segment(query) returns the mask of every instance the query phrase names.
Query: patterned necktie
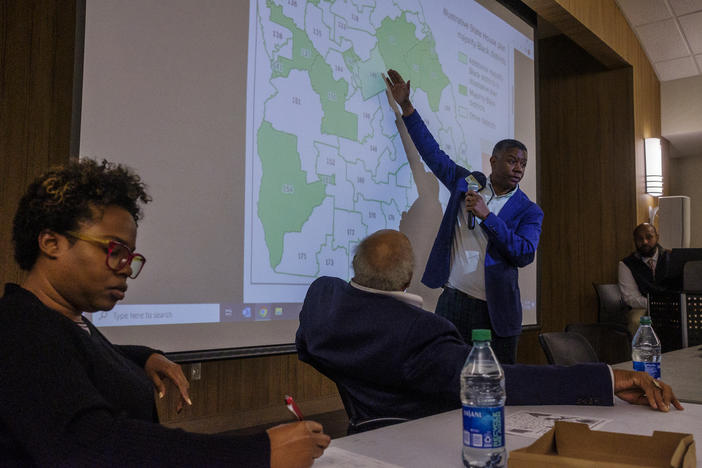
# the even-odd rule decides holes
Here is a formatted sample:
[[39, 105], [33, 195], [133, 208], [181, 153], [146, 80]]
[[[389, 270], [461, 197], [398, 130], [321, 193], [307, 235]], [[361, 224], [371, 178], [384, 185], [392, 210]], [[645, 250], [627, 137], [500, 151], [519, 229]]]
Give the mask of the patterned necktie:
[[647, 263], [652, 273], [652, 276], [656, 277], [655, 276], [655, 264], [653, 258], [649, 259]]

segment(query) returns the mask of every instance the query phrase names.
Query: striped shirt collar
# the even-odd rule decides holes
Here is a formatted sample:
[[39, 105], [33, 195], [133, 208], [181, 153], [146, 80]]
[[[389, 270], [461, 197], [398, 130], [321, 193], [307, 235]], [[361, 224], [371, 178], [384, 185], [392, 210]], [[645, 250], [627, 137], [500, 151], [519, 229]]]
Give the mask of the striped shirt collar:
[[80, 321], [75, 321], [74, 323], [81, 329], [90, 335], [91, 331], [86, 320], [82, 315]]

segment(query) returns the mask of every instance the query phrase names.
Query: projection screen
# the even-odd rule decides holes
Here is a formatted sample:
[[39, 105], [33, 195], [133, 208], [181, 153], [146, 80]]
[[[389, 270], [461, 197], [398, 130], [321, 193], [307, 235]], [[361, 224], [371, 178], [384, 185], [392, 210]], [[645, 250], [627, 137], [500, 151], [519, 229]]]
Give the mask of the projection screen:
[[[80, 138], [80, 156], [126, 163], [139, 173], [153, 197], [139, 226], [137, 249], [149, 260], [139, 278], [130, 282], [126, 300], [112, 310], [91, 314], [93, 322], [115, 343], [138, 343], [173, 352], [242, 348], [292, 343], [305, 290], [316, 277], [328, 275], [351, 279], [354, 248], [363, 237], [381, 228], [405, 231], [414, 245], [417, 267], [409, 291], [424, 296], [426, 309], [433, 310], [440, 291], [426, 288], [419, 281], [449, 194], [420, 160], [386, 92], [382, 74], [392, 67], [411, 80], [413, 103], [444, 150], [465, 167], [490, 172], [488, 160], [494, 143], [503, 138], [518, 138], [529, 147], [529, 165], [520, 187], [535, 201], [537, 192], [537, 150], [535, 146], [535, 81], [533, 28], [495, 1], [443, 0], [260, 0], [242, 1], [220, 0], [88, 0], [86, 9]], [[519, 271], [525, 324], [537, 322], [537, 262]]]

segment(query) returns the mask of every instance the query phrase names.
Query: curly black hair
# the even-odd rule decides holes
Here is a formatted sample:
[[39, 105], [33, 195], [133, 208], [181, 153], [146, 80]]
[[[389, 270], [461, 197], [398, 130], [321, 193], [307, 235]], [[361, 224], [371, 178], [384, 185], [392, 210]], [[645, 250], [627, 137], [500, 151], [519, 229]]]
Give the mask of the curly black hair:
[[103, 208], [113, 205], [123, 208], [129, 212], [137, 223], [143, 214], [138, 202], [147, 203], [151, 200], [139, 176], [128, 167], [103, 160], [101, 163], [90, 159], [82, 159], [50, 170], [32, 182], [20, 201], [13, 222], [14, 258], [23, 270], [31, 270], [35, 263], [39, 253], [37, 239], [40, 232], [46, 229], [61, 233], [79, 228], [79, 223], [94, 220], [94, 208]]

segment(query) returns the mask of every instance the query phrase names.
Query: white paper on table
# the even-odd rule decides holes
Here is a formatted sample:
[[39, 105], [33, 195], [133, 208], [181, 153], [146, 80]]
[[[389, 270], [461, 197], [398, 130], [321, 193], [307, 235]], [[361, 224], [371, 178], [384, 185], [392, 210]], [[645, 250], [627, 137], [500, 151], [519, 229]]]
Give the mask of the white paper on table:
[[537, 438], [544, 434], [553, 427], [556, 421], [561, 421], [581, 423], [587, 424], [591, 429], [595, 429], [611, 421], [611, 419], [606, 419], [591, 417], [555, 414], [535, 411], [522, 411], [513, 413], [506, 417], [505, 426], [505, 430], [506, 434], [526, 437]]
[[401, 468], [400, 466], [388, 463], [369, 457], [355, 453], [337, 447], [329, 446], [321, 457], [315, 461], [313, 468], [327, 467], [344, 468]]

